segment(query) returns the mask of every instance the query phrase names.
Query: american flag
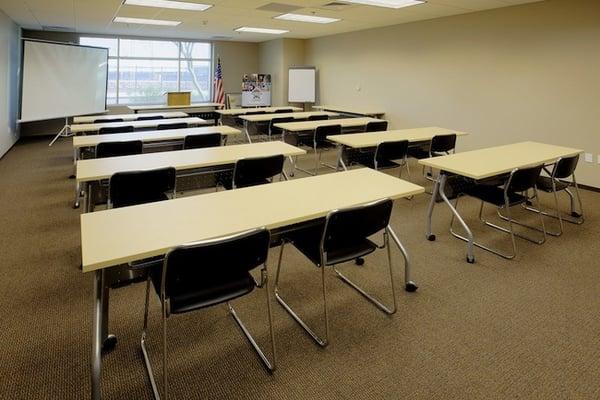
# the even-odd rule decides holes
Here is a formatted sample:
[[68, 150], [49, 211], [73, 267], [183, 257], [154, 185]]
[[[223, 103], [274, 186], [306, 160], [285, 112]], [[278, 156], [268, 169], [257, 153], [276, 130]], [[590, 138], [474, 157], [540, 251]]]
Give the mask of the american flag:
[[214, 84], [214, 102], [223, 104], [225, 99], [224, 89], [223, 85], [222, 70], [220, 58], [219, 57], [215, 75]]

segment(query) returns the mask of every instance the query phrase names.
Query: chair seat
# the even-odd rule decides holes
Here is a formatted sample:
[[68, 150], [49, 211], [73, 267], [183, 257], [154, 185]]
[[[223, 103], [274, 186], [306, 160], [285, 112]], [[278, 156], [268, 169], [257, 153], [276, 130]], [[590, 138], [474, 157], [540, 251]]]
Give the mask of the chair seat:
[[[198, 281], [202, 277], [197, 277], [186, 282], [178, 282], [178, 290], [183, 294], [170, 297], [170, 313], [174, 314], [183, 313], [227, 302], [252, 292], [256, 286], [255, 281], [249, 273], [243, 273], [236, 279], [229, 278], [225, 281], [216, 281], [208, 276], [201, 286], [198, 285]], [[162, 268], [154, 268], [151, 275], [154, 286], [158, 295], [160, 292]], [[189, 284], [189, 291], [184, 287]]]
[[[553, 192], [552, 177], [540, 176], [536, 183], [537, 188], [545, 192], [551, 193]], [[555, 180], [556, 190], [559, 191], [567, 189], [570, 184]]]
[[[323, 223], [296, 231], [289, 236], [293, 245], [318, 267], [321, 264], [320, 255], [320, 242], [324, 226], [324, 221]], [[327, 265], [333, 265], [353, 260], [371, 253], [377, 249], [376, 244], [366, 238], [358, 241], [350, 243], [341, 243], [335, 246], [335, 251], [330, 251], [327, 255]]]
[[430, 158], [429, 155], [429, 151], [425, 149], [419, 147], [415, 147], [413, 148], [409, 148], [408, 151], [408, 156], [414, 158], [419, 159], [423, 159]]
[[[245, 182], [241, 184], [237, 184], [235, 188], [241, 188], [254, 186], [271, 183], [270, 182], [270, 181], [266, 179], [259, 179], [249, 182]], [[229, 190], [233, 189], [232, 182], [231, 180], [226, 180], [228, 181], [223, 181], [222, 184], [225, 189]]]
[[[380, 160], [377, 165], [378, 169], [389, 169], [393, 168], [400, 167], [400, 164], [390, 160]], [[372, 158], [368, 159], [360, 160], [359, 163], [369, 168], [375, 169], [375, 165], [374, 158]]]
[[[505, 205], [504, 194], [504, 189], [500, 187], [478, 184], [468, 187], [464, 191], [464, 193], [472, 197], [478, 198], [483, 201], [500, 207]], [[508, 193], [509, 206], [521, 204], [527, 201], [527, 197], [514, 192], [512, 193]]]

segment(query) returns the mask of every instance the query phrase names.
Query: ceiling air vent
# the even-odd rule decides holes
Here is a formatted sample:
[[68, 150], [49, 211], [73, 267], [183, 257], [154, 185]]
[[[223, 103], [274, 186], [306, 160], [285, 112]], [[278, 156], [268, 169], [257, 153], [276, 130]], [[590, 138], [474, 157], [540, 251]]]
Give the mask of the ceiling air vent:
[[345, 10], [346, 9], [353, 6], [351, 4], [337, 1], [333, 1], [325, 4], [320, 7], [322, 9], [337, 11]]
[[73, 32], [76, 31], [72, 28], [60, 26], [42, 26], [42, 30], [45, 31], [65, 32]]
[[221, 41], [230, 40], [234, 38], [230, 36], [229, 36], [211, 36], [210, 39], [212, 40], [216, 40]]
[[269, 3], [265, 5], [257, 8], [257, 10], [273, 12], [280, 13], [288, 13], [301, 9], [302, 7], [280, 3]]

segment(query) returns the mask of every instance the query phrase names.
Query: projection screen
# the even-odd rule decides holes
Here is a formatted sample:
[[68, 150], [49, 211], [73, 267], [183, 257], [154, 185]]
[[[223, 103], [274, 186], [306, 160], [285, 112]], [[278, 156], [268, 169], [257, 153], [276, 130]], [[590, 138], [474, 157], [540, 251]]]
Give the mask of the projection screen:
[[38, 41], [24, 40], [22, 75], [20, 122], [34, 121], [104, 112], [106, 108], [106, 99], [108, 68], [108, 49], [103, 48]]

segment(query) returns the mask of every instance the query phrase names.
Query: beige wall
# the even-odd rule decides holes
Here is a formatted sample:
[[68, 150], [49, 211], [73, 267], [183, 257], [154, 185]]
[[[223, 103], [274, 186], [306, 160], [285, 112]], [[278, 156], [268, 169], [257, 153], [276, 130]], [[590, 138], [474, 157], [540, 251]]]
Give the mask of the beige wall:
[[271, 74], [272, 84], [272, 104], [276, 106], [288, 104], [288, 67], [295, 65], [304, 65], [304, 53], [305, 41], [300, 39], [276, 39], [270, 41], [259, 43], [259, 73]]
[[16, 122], [17, 118], [18, 100], [18, 71], [20, 63], [20, 52], [19, 39], [20, 31], [17, 25], [0, 10], [0, 91], [2, 94], [0, 96], [0, 157], [6, 153], [18, 139], [19, 135]]
[[420, 22], [326, 37], [307, 41], [305, 63], [318, 66], [320, 77], [320, 101], [324, 103], [384, 109], [392, 127], [442, 126], [471, 132], [471, 136], [459, 142], [460, 151], [524, 140], [534, 140], [578, 147], [595, 155], [594, 164], [579, 162], [578, 179], [585, 184], [600, 187], [600, 165], [596, 162], [600, 149], [600, 0], [548, 0], [542, 2]]

